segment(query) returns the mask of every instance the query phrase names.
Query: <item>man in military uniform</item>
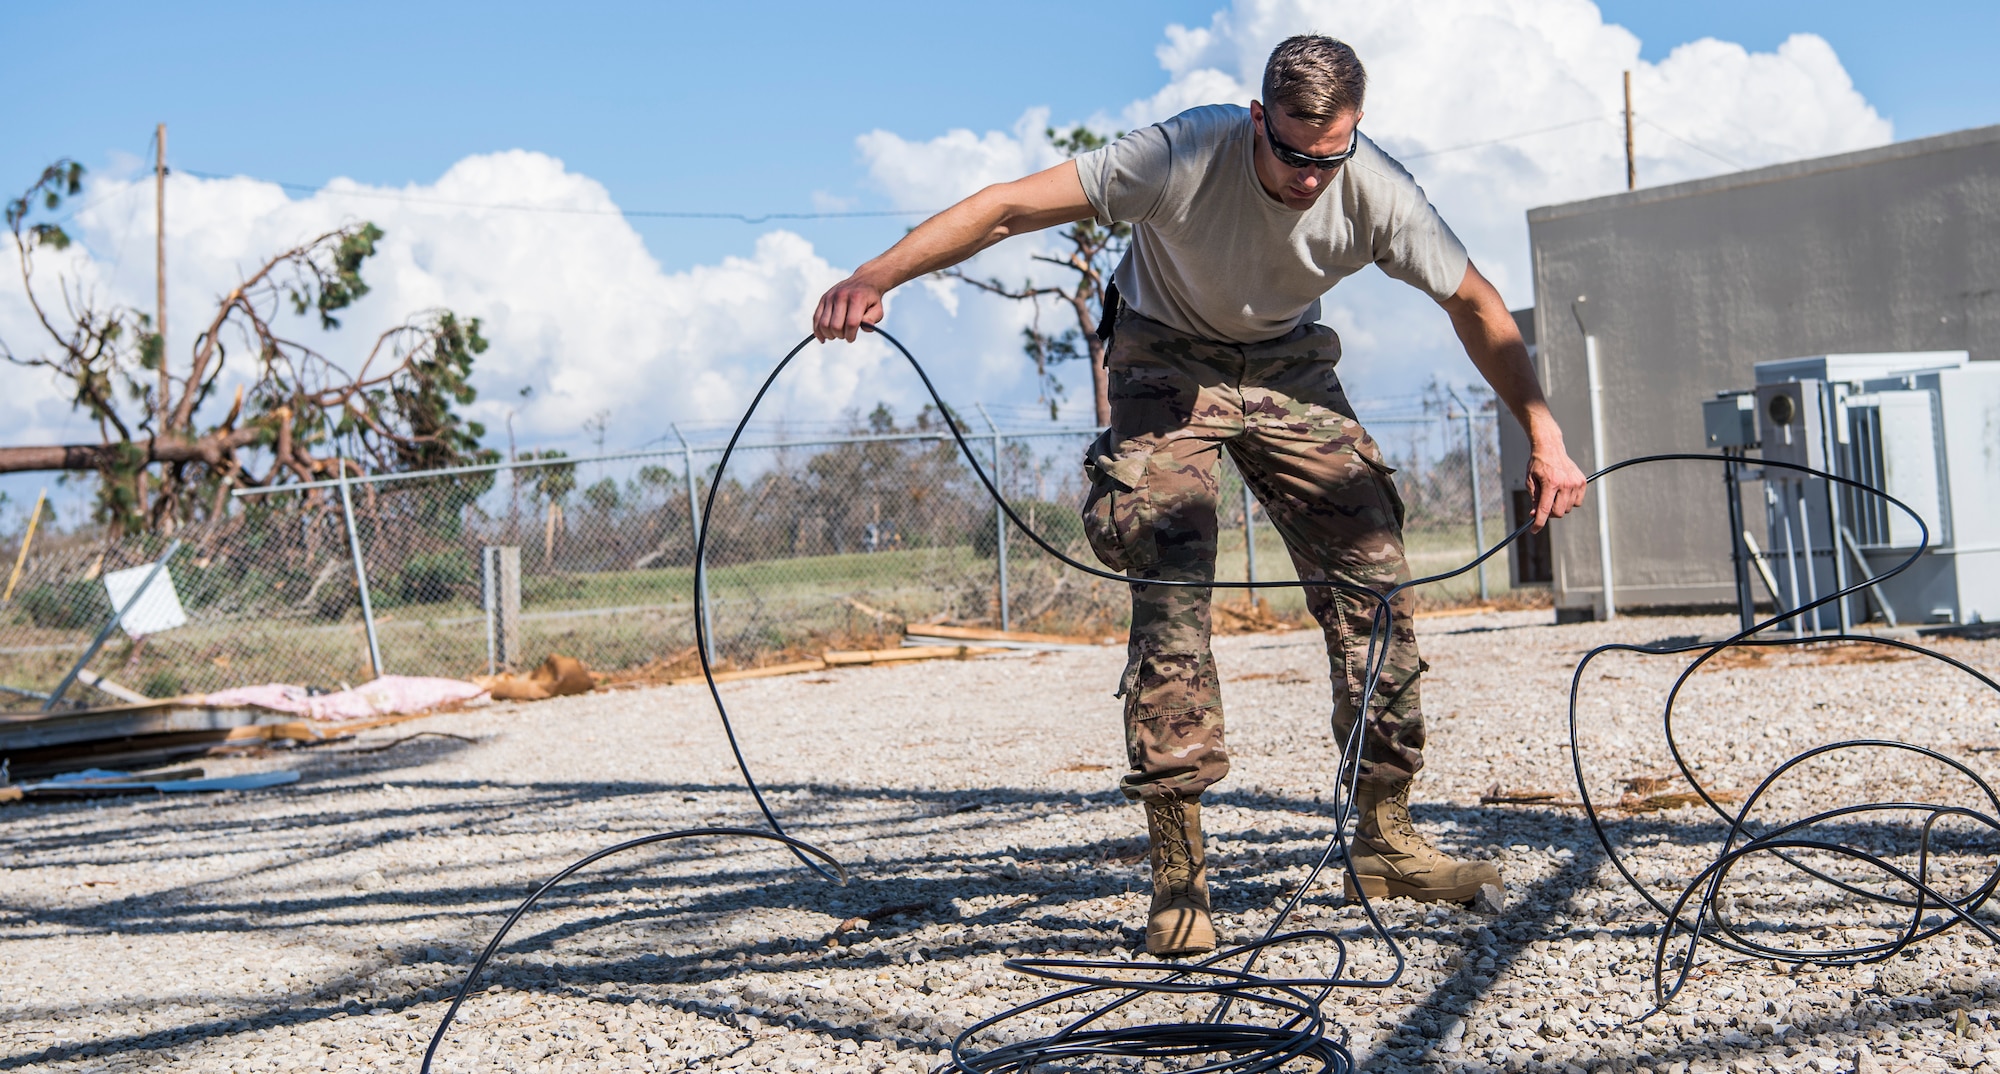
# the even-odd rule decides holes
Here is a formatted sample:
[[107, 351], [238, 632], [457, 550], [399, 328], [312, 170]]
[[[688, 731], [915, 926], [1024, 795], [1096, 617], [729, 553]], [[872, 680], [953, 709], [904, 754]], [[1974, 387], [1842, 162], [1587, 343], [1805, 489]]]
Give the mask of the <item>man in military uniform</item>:
[[[1323, 292], [1369, 263], [1427, 293], [1445, 309], [1471, 361], [1529, 433], [1536, 528], [1581, 503], [1585, 485], [1544, 399], [1512, 316], [1408, 172], [1360, 132], [1366, 72], [1348, 45], [1305, 34], [1280, 42], [1267, 63], [1260, 102], [1195, 108], [1046, 171], [985, 189], [930, 219], [822, 296], [814, 319], [817, 338], [853, 340], [862, 324], [880, 320], [884, 291], [956, 263], [1011, 235], [1088, 219], [1132, 224], [1133, 243], [1117, 270], [1108, 356], [1112, 427], [1089, 449], [1085, 528], [1100, 560], [1135, 579], [1211, 582], [1215, 576], [1219, 458], [1227, 450], [1286, 542], [1302, 580], [1336, 580], [1380, 592], [1409, 577], [1401, 536], [1403, 508], [1379, 447], [1358, 421], [1335, 372], [1341, 341], [1318, 320]], [[1200, 827], [1200, 794], [1228, 772], [1219, 684], [1210, 649], [1209, 589], [1135, 585], [1128, 664], [1121, 684], [1130, 767], [1121, 788], [1146, 808], [1154, 886], [1146, 943], [1155, 956], [1198, 954], [1214, 948]], [[1451, 859], [1414, 828], [1408, 812], [1409, 784], [1422, 765], [1421, 661], [1407, 593], [1394, 600], [1395, 627], [1374, 684], [1374, 710], [1364, 729], [1352, 864], [1367, 894], [1462, 902], [1501, 878], [1491, 863]], [[1330, 654], [1336, 732], [1345, 740], [1360, 712], [1374, 599], [1322, 587], [1305, 590]]]

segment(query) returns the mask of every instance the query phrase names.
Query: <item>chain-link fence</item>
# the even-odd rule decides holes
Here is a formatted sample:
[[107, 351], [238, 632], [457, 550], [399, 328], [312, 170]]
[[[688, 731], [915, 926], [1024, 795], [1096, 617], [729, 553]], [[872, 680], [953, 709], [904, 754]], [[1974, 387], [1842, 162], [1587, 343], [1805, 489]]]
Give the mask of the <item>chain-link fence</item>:
[[[635, 676], [684, 674], [694, 663], [693, 539], [721, 452], [720, 444], [689, 445], [590, 458], [525, 458], [495, 466], [413, 475], [375, 475], [237, 495], [223, 517], [185, 530], [166, 569], [181, 620], [138, 637], [116, 629], [67, 696], [95, 702], [123, 693], [159, 698], [272, 680], [333, 689], [380, 673], [468, 676], [562, 652], [601, 670]], [[716, 493], [706, 556], [715, 656], [737, 666], [780, 661], [820, 650], [891, 643], [905, 623], [942, 622], [1095, 637], [1121, 634], [1129, 612], [1125, 587], [1066, 569], [1017, 532], [1003, 531], [999, 514], [947, 432], [921, 429], [812, 440], [753, 440], [740, 446]], [[0, 611], [0, 680], [16, 709], [37, 706], [113, 619], [115, 582], [164, 553], [166, 538], [42, 532], [23, 556], [18, 533], [4, 554], [22, 566]], [[1489, 541], [1504, 533], [1492, 416], [1384, 418], [1370, 423], [1393, 465], [1409, 511], [1407, 543], [1420, 574], [1461, 561], [1473, 550], [1473, 472]], [[1077, 515], [1086, 490], [1079, 462], [1096, 429], [998, 429], [967, 434], [1019, 515], [1072, 556], [1092, 563]], [[1220, 577], [1292, 578], [1282, 543], [1224, 462]], [[1279, 615], [1302, 615], [1296, 593], [1265, 593]], [[1472, 597], [1476, 581], [1458, 580], [1439, 599]], [[1501, 565], [1489, 587], [1506, 587]]]

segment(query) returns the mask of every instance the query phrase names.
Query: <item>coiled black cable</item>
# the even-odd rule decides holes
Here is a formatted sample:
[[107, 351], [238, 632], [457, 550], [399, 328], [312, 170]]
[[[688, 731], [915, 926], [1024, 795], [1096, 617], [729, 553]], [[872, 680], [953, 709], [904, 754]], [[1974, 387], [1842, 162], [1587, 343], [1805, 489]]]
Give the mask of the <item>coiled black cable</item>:
[[[2000, 796], [1983, 777], [1959, 760], [1918, 744], [1886, 739], [1847, 739], [1819, 745], [1790, 757], [1766, 775], [1733, 813], [1697, 775], [1674, 730], [1674, 704], [1696, 672], [1722, 652], [1737, 646], [1780, 647], [1834, 643], [1872, 644], [1910, 652], [1941, 662], [2000, 695], [2000, 682], [1949, 655], [1900, 639], [1848, 633], [1765, 637], [1765, 631], [1810, 615], [1910, 569], [1930, 546], [1929, 528], [1910, 506], [1862, 482], [1797, 464], [1765, 460], [1764, 468], [1792, 471], [1875, 496], [1914, 519], [1922, 534], [1916, 549], [1891, 568], [1788, 611], [1781, 611], [1717, 642], [1670, 645], [1604, 644], [1591, 649], [1579, 661], [1571, 680], [1568, 713], [1571, 758], [1586, 816], [1612, 864], [1642, 899], [1667, 919], [1656, 941], [1653, 975], [1655, 1002], [1647, 1018], [1677, 997], [1696, 967], [1696, 949], [1703, 940], [1740, 955], [1832, 967], [1882, 962], [1962, 922], [2000, 944], [2000, 933], [1974, 916], [2000, 886], [2000, 862], [1982, 882], [1956, 898], [1936, 888], [1931, 879], [1934, 831], [1941, 821], [1955, 817], [2000, 835]], [[1703, 804], [1729, 827], [1714, 859], [1687, 881], [1670, 907], [1640, 882], [1613, 840], [1590, 796], [1579, 731], [1578, 704], [1584, 673], [1596, 658], [1611, 651], [1655, 656], [1699, 653], [1675, 678], [1661, 709], [1662, 734], [1679, 774]], [[1909, 911], [1908, 923], [1887, 940], [1806, 948], [1781, 944], [1765, 938], [1780, 930], [1771, 920], [1738, 921], [1718, 899], [1732, 871], [1750, 858], [1770, 858], [1860, 900]], [[1772, 825], [1754, 816], [1770, 790], [1799, 768], [1836, 753], [1881, 750], [1921, 757], [1945, 766], [1976, 789], [1988, 809], [1924, 802], [1866, 802], [1843, 805]], [[1915, 872], [1825, 830], [1875, 815], [1921, 814], [1914, 842]], [[1876, 873], [1880, 886], [1865, 886], [1805, 860], [1808, 853], [1850, 862]], [[1623, 461], [1601, 469], [1591, 480], [1637, 465], [1675, 461], [1740, 464], [1711, 455], [1662, 454]], [[1686, 938], [1675, 968], [1668, 965], [1675, 937]], [[1937, 925], [1925, 925], [1926, 909], [1949, 912]]]
[[[1572, 756], [1587, 815], [1619, 872], [1670, 924], [1662, 931], [1654, 973], [1658, 1006], [1672, 998], [1663, 986], [1668, 942], [1677, 930], [1689, 934], [1689, 947], [1672, 992], [1685, 984], [1700, 940], [1765, 957], [1844, 964], [1884, 959], [1962, 919], [2000, 942], [2000, 935], [1971, 916], [2000, 885], [2000, 869], [1971, 894], [1954, 901], [1928, 884], [1930, 830], [1945, 816], [1966, 817], [2000, 831], [2000, 797], [1968, 767], [1927, 749], [1905, 743], [1851, 741], [1823, 746], [1788, 762], [1770, 775], [1733, 818], [1695, 777], [1672, 737], [1672, 694], [1665, 705], [1665, 723], [1676, 762], [1702, 799], [1730, 824], [1730, 836], [1718, 858], [1689, 884], [1671, 909], [1645, 890], [1614, 847], [1586, 787], [1577, 734], [1578, 687], [1584, 668], [1601, 653], [1616, 650], [1663, 654], [1703, 651], [1675, 683], [1675, 694], [1701, 664], [1729, 646], [1854, 640], [1891, 644], [1943, 660], [2000, 692], [2000, 684], [1960, 662], [1911, 643], [1851, 635], [1786, 640], [1754, 637], [1768, 628], [1858, 592], [1866, 580], [1711, 645], [1649, 647], [1615, 644], [1596, 647], [1581, 660], [1571, 687], [1569, 714]], [[1187, 1074], [1261, 1074], [1295, 1063], [1322, 1074], [1346, 1074], [1355, 1067], [1342, 1030], [1329, 1024], [1321, 1005], [1334, 987], [1388, 988], [1400, 980], [1407, 957], [1364, 893], [1360, 901], [1372, 935], [1391, 955], [1392, 967], [1383, 977], [1348, 977], [1346, 938], [1321, 930], [1280, 931], [1308, 891], [1336, 857], [1360, 890], [1345, 849], [1359, 780], [1358, 760], [1393, 625], [1392, 600], [1405, 590], [1462, 575], [1494, 556], [1529, 529], [1527, 522], [1462, 566], [1378, 591], [1335, 580], [1228, 582], [1132, 578], [1074, 560], [1025, 523], [986, 472], [921, 363], [888, 331], [866, 325], [903, 356], [947, 419], [946, 426], [984, 489], [1021, 533], [1056, 560], [1087, 575], [1123, 584], [1197, 588], [1330, 588], [1373, 603], [1360, 713], [1343, 742], [1326, 847], [1259, 938], [1188, 964], [1015, 957], [1005, 963], [1010, 969], [1072, 986], [982, 1020], [957, 1035], [941, 1068], [972, 1074], [1024, 1072], [1044, 1063], [1110, 1059], [1182, 1062]], [[1840, 951], [1778, 951], [1716, 913], [1715, 896], [1735, 863], [1756, 854], [1773, 854], [1846, 891], [1912, 908], [1912, 924], [1893, 942]], [[1903, 748], [1946, 762], [1977, 784], [1995, 808], [1991, 815], [1948, 805], [1866, 804], [1830, 811], [1767, 831], [1754, 831], [1747, 818], [1764, 791], [1791, 768], [1826, 751], [1868, 746]], [[697, 829], [643, 837], [600, 850], [559, 872], [517, 907], [472, 966], [425, 1053], [421, 1071], [426, 1074], [453, 1018], [507, 932], [540, 897], [581, 868], [618, 852], [667, 840], [707, 835], [746, 836], [780, 841], [814, 874], [845, 883], [846, 873], [829, 853], [786, 832], [750, 770], [715, 678], [709, 654], [704, 553], [721, 479], [744, 431], [777, 379], [813, 337], [794, 346], [766, 377], [727, 441], [709, 488], [695, 546], [696, 652], [739, 773], [771, 830]], [[1864, 811], [1929, 809], [1915, 875], [1861, 849], [1795, 833]], [[1891, 896], [1843, 882], [1785, 855], [1802, 850], [1830, 851], [1867, 863], [1915, 891], [1913, 899]], [[1208, 1014], [1197, 1021], [1108, 1026], [1116, 1013], [1154, 994], [1214, 997]], [[1045, 1008], [1100, 995], [1104, 1001], [1051, 1034], [988, 1047], [977, 1039]], [[1266, 950], [1305, 942], [1332, 946], [1333, 968], [1323, 977], [1269, 978], [1254, 971]], [[1631, 466], [1675, 460], [1734, 463], [1711, 455], [1663, 454], [1634, 458], [1603, 468], [1588, 481]], [[1850, 479], [1790, 464], [1766, 463], [1875, 493], [1916, 518], [1906, 505]], [[1955, 920], [1939, 926], [1922, 926], [1925, 907], [1951, 907]], [[1269, 1015], [1262, 1020], [1228, 1019], [1237, 1004]], [[1908, 569], [1922, 550], [1875, 581]], [[1697, 892], [1701, 893], [1693, 920], [1682, 914]]]

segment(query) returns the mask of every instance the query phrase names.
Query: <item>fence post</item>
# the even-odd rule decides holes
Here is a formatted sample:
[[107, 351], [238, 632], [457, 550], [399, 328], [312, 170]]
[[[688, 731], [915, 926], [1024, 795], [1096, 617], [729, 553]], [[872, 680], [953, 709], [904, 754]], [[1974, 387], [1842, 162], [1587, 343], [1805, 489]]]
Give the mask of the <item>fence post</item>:
[[[1255, 545], [1254, 515], [1255, 499], [1246, 478], [1241, 480], [1244, 521], [1243, 525], [1246, 544], [1246, 580], [1253, 583], [1257, 581], [1257, 571]], [[1246, 590], [1246, 602], [1252, 605], [1256, 603], [1256, 590], [1252, 588]], [[1240, 466], [1238, 470], [1239, 480], [1243, 477]]]
[[[1486, 550], [1478, 454], [1471, 408], [1458, 398], [1455, 391], [1448, 388], [1451, 398], [1458, 402], [1464, 414], [1464, 422], [1467, 441], [1475, 548], [1475, 556]], [[1483, 602], [1489, 600], [1489, 592], [1483, 560], [1476, 569], [1479, 600]]]
[[[701, 520], [695, 476], [694, 455], [692, 448], [675, 423], [669, 426], [683, 448], [684, 469], [691, 526], [691, 559], [700, 549]], [[706, 577], [700, 563], [695, 563], [696, 574], [702, 581], [693, 596], [701, 619], [701, 634], [706, 643], [707, 657], [711, 665], [719, 662], [707, 597]]]
[[352, 554], [372, 673], [378, 679], [384, 674], [363, 553], [353, 512], [344, 456], [340, 451], [336, 434], [329, 415], [327, 422], [329, 439], [335, 453], [338, 487], [343, 510], [343, 516]]
[[[1008, 560], [1005, 510], [1000, 501], [996, 500], [995, 511], [996, 545], [1001, 631], [1010, 630]], [[976, 402], [976, 406], [989, 427], [993, 446], [993, 481], [1004, 497], [1002, 469], [1002, 445], [1000, 433], [983, 404]]]
[[489, 675], [518, 664], [520, 656], [520, 558], [518, 546], [483, 546], [482, 551], [482, 590], [489, 654]]

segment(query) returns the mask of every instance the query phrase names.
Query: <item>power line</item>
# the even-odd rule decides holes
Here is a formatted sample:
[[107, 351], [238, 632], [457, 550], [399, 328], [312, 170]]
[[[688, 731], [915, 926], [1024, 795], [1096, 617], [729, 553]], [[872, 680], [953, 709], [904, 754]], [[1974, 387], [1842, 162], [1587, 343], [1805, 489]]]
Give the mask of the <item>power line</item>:
[[1743, 170], [1745, 166], [1705, 147], [1642, 115], [1634, 117], [1661, 132], [1666, 134], [1685, 145], [1737, 170]]
[[1461, 150], [1477, 150], [1486, 146], [1497, 146], [1503, 142], [1511, 142], [1539, 134], [1547, 134], [1553, 130], [1567, 130], [1573, 126], [1582, 126], [1605, 120], [1609, 116], [1585, 116], [1580, 120], [1575, 120], [1554, 126], [1539, 126], [1533, 130], [1523, 130], [1514, 134], [1503, 134], [1498, 138], [1489, 138], [1483, 142], [1467, 142], [1462, 146], [1445, 146], [1440, 150], [1425, 150], [1421, 152], [1410, 152], [1396, 156], [1396, 160], [1421, 160], [1427, 156], [1438, 156]]
[[[876, 210], [746, 213], [711, 211], [627, 209], [615, 208], [607, 209], [510, 203], [477, 202], [404, 194], [391, 191], [353, 189], [337, 190], [321, 185], [266, 179], [247, 175], [230, 176], [182, 168], [182, 172], [195, 177], [212, 180], [247, 178], [293, 191], [316, 195], [370, 199], [485, 210], [662, 219], [731, 220], [753, 225], [770, 221], [885, 218], [933, 215], [937, 210]], [[1612, 118], [1607, 114], [1600, 114], [1478, 141], [1396, 156], [1398, 160], [1409, 161], [1491, 146], [1599, 122]], [[1695, 150], [1740, 170], [1739, 164], [1668, 129], [1644, 116], [1635, 117]]]
[[351, 197], [486, 210], [648, 218], [735, 220], [749, 225], [777, 220], [805, 220], [933, 215], [934, 210], [863, 210], [855, 211], [746, 213], [662, 210], [608, 209], [508, 203], [471, 202], [372, 190], [338, 190], [323, 186], [258, 178], [253, 176], [227, 176], [182, 168], [181, 173], [209, 180], [244, 178], [277, 186], [283, 189], [333, 197]]
[[[1396, 155], [1396, 159], [1403, 161], [1421, 159], [1471, 149], [1501, 144], [1532, 136], [1580, 126], [1609, 119], [1611, 115], [1599, 115], [1506, 135], [1486, 140], [1413, 153]], [[1633, 119], [1666, 134], [1680, 143], [1721, 163], [1740, 170], [1746, 166], [1685, 137], [1642, 114], [1634, 113]]]
[[84, 212], [103, 206], [140, 188], [142, 184], [134, 182], [107, 193], [98, 194], [68, 209], [64, 212], [50, 219], [50, 222], [59, 224], [68, 222]]

